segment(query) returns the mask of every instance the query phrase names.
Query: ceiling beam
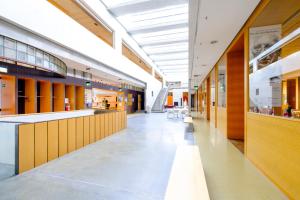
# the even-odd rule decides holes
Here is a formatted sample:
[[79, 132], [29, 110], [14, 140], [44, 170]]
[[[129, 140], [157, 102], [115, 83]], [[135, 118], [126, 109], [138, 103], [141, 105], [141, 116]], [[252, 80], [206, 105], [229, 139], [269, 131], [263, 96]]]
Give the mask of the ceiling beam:
[[149, 43], [141, 44], [141, 47], [151, 47], [156, 46], [167, 45], [179, 43], [188, 43], [188, 39], [183, 39], [185, 40], [177, 40], [169, 41], [153, 42]]
[[150, 0], [147, 1], [139, 1], [135, 3], [132, 3], [124, 5], [116, 6], [109, 8], [108, 8], [114, 15], [118, 17], [123, 15], [149, 11], [151, 10], [160, 9], [165, 7], [174, 6], [182, 4], [187, 4], [189, 0]]
[[144, 28], [139, 28], [129, 29], [128, 32], [132, 35], [139, 34], [150, 33], [162, 31], [174, 29], [187, 28], [188, 26], [188, 22], [186, 21], [177, 21], [180, 23], [167, 25], [163, 24], [160, 26], [152, 26], [154, 25], [143, 27]]
[[163, 55], [161, 56], [166, 55], [180, 53], [188, 53], [188, 49], [186, 50], [174, 50], [170, 51], [158, 52], [152, 52], [154, 53], [150, 52], [147, 52], [149, 56], [150, 54], [151, 56], [154, 55]]
[[188, 55], [187, 57], [177, 58], [164, 58], [156, 59], [150, 56], [151, 59], [155, 62], [165, 61], [169, 61], [184, 60], [188, 60]]

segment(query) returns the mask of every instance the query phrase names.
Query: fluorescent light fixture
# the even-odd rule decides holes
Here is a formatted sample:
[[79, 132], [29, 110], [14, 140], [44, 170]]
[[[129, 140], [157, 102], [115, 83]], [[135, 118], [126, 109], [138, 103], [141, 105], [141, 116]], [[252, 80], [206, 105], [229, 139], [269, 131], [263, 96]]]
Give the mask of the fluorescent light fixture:
[[184, 33], [188, 33], [188, 28], [176, 28], [178, 29], [173, 29], [161, 31], [152, 32], [148, 33], [140, 34], [133, 34], [134, 38], [138, 39], [143, 38], [155, 37], [167, 35], [178, 34]]
[[182, 42], [184, 43], [175, 43], [167, 45], [163, 45], [151, 46], [144, 46], [143, 48], [144, 50], [147, 54], [162, 53], [170, 52], [175, 51], [188, 51], [188, 43], [186, 42]]
[[188, 65], [188, 59], [185, 59], [181, 60], [167, 61], [161, 61], [155, 62], [158, 66], [169, 65]]
[[186, 14], [183, 14], [175, 16], [153, 19], [149, 19], [149, 20], [134, 22], [136, 21], [131, 21], [124, 19], [120, 19], [120, 21], [124, 26], [127, 29], [137, 29], [137, 27], [141, 27], [145, 28], [146, 27], [150, 27], [161, 26], [161, 24], [167, 25], [176, 24], [179, 22], [184, 22], [188, 21], [188, 17]]
[[3, 73], [7, 73], [8, 70], [6, 69], [8, 68], [0, 67], [0, 72]]
[[160, 26], [162, 24], [166, 25], [171, 24], [176, 24], [180, 22], [188, 22], [188, 4], [182, 4], [184, 5], [171, 6], [160, 9], [157, 9], [149, 11], [131, 14], [126, 15], [118, 17], [117, 18], [123, 25], [127, 30], [134, 29], [140, 27], [156, 26]]
[[159, 54], [151, 55], [150, 53], [150, 58], [153, 60], [158, 61], [163, 60], [178, 59], [188, 59], [188, 52], [184, 52], [186, 53], [181, 53], [165, 54]]
[[185, 68], [183, 69], [188, 68], [188, 65], [166, 65], [158, 67], [163, 70], [164, 69], [171, 69], [169, 68], [174, 69], [180, 69]]

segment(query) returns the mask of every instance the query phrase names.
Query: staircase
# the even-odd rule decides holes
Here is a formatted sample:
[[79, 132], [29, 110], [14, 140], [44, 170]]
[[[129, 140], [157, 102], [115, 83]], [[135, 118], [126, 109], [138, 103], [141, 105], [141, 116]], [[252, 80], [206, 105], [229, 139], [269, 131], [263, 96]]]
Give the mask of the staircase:
[[154, 103], [151, 111], [154, 112], [158, 112], [156, 113], [163, 112], [164, 112], [164, 106], [167, 96], [168, 92], [168, 88], [162, 88], [159, 93]]

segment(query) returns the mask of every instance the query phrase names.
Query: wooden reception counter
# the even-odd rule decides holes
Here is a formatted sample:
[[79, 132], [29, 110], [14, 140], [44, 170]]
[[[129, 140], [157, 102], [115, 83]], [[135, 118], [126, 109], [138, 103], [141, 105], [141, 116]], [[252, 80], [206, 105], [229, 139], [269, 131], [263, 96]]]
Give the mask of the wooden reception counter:
[[0, 146], [2, 147], [0, 150], [0, 162], [9, 164], [15, 166], [15, 173], [18, 174], [27, 171], [52, 160], [109, 136], [127, 127], [127, 118], [126, 111], [103, 111], [88, 109], [90, 110], [83, 110], [64, 112], [49, 113], [43, 114], [20, 115], [4, 117], [0, 118]]

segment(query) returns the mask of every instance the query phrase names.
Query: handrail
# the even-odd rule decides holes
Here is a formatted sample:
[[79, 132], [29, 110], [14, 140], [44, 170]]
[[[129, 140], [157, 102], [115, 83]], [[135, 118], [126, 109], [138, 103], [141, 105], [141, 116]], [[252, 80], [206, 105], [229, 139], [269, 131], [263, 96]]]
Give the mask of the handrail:
[[257, 71], [257, 64], [258, 60], [259, 60], [265, 57], [279, 49], [285, 45], [292, 42], [293, 41], [299, 37], [300, 37], [300, 28], [297, 28], [297, 29], [290, 33], [290, 34], [283, 38], [279, 41], [266, 50], [261, 53], [250, 61], [249, 64], [249, 65], [253, 65], [253, 72]]

